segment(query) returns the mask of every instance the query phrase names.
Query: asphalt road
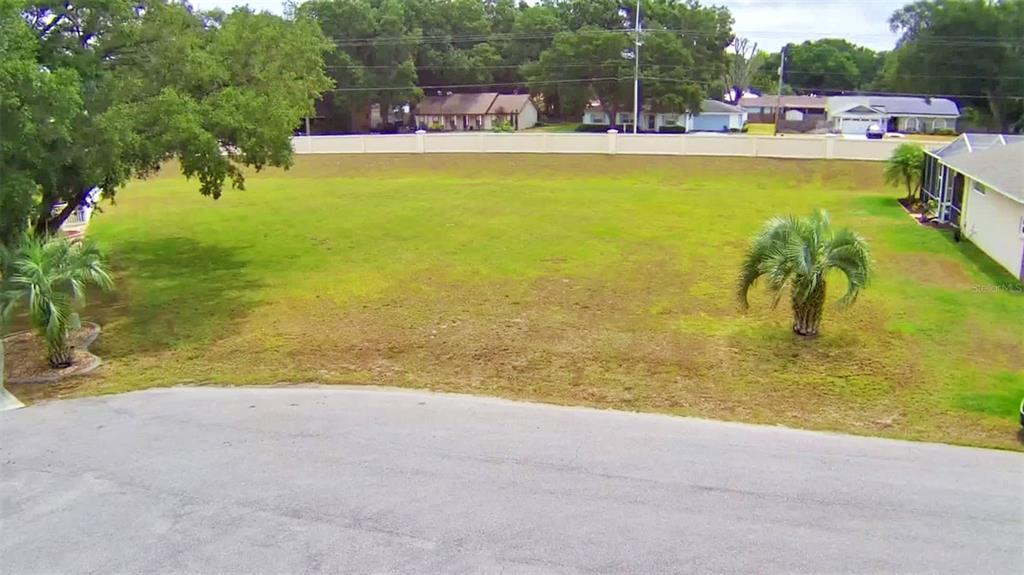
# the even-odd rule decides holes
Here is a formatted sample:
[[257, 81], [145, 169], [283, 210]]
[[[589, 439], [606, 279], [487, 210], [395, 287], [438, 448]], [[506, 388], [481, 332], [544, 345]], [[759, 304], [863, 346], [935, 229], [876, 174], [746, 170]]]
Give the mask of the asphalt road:
[[689, 419], [524, 404], [492, 399], [367, 388], [163, 389], [47, 404], [0, 414], [0, 572], [9, 575], [25, 573], [604, 573], [826, 573], [1021, 573], [1024, 568], [1024, 456], [1014, 453], [893, 441]]

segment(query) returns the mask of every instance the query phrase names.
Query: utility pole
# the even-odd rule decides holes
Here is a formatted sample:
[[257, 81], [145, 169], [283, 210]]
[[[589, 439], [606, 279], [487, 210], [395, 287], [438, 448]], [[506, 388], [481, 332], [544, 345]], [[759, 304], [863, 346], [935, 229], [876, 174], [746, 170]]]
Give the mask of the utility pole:
[[639, 97], [639, 77], [640, 39], [640, 0], [637, 0], [636, 4], [635, 23], [635, 40], [634, 57], [635, 61], [634, 80], [634, 112], [633, 133], [636, 134], [638, 130], [640, 108]]
[[777, 97], [775, 109], [774, 126], [775, 135], [779, 134], [780, 114], [782, 106], [781, 101], [783, 84], [785, 61], [785, 46], [783, 46], [780, 52], [780, 65], [778, 71], [779, 75]]

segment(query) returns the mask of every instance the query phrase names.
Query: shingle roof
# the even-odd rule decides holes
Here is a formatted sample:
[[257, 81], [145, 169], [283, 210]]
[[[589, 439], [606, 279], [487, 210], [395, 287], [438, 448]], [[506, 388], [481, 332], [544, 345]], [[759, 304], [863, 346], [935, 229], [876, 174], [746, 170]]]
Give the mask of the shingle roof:
[[490, 108], [490, 113], [517, 113], [523, 110], [531, 100], [528, 94], [500, 94], [494, 100]]
[[966, 133], [961, 135], [945, 146], [929, 153], [945, 160], [961, 153], [971, 153], [995, 147], [1024, 142], [1024, 135], [992, 134]]
[[479, 115], [485, 114], [498, 96], [494, 91], [484, 93], [455, 93], [442, 96], [432, 96], [424, 98], [416, 107], [416, 115], [433, 115], [456, 114]]
[[443, 107], [447, 97], [445, 96], [427, 96], [416, 105], [415, 114], [422, 115], [439, 115], [443, 114]]
[[856, 96], [833, 96], [828, 98], [828, 110], [833, 114], [840, 113], [858, 105], [863, 105], [878, 109], [887, 115], [904, 116], [938, 116], [959, 117], [959, 110], [955, 102], [944, 98], [935, 98], [888, 96], [854, 95]]
[[869, 99], [871, 106], [883, 108], [887, 114], [896, 115], [937, 115], [958, 117], [960, 113], [956, 103], [951, 100], [943, 98], [900, 97], [884, 96], [871, 96]]
[[[741, 114], [745, 111], [737, 106], [733, 106], [720, 101], [707, 99], [702, 101], [701, 109], [700, 113], [717, 114]], [[587, 110], [594, 111], [603, 111], [603, 107], [598, 103], [592, 103], [587, 106]], [[643, 111], [650, 113], [676, 113], [674, 112], [664, 112], [645, 105]], [[632, 109], [620, 110], [620, 112], [628, 113], [632, 114]]]
[[[781, 99], [783, 107], [811, 109], [826, 109], [827, 98], [814, 96], [783, 95]], [[739, 105], [744, 108], [776, 107], [779, 100], [779, 96], [769, 95], [743, 98], [739, 101]]]
[[965, 151], [943, 158], [943, 162], [957, 171], [975, 179], [1018, 202], [1024, 204], [1024, 140], [969, 152]]
[[730, 105], [723, 102], [708, 99], [702, 101], [700, 113], [715, 114], [726, 114], [743, 113], [744, 110], [739, 107]]

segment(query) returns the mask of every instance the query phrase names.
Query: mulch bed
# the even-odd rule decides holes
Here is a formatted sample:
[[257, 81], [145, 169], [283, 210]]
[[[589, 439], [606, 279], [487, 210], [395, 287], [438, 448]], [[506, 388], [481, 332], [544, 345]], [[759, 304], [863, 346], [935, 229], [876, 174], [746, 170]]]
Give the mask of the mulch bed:
[[921, 218], [922, 214], [921, 212], [922, 206], [918, 205], [904, 197], [897, 200], [898, 202], [904, 209], [915, 221], [921, 225], [936, 228], [945, 227], [942, 223], [936, 221], [929, 217], [923, 221]]
[[74, 376], [86, 374], [93, 371], [101, 365], [101, 359], [88, 351], [88, 346], [99, 336], [100, 328], [97, 324], [84, 321], [81, 328], [70, 335], [73, 352], [73, 360], [70, 366], [60, 369], [51, 368], [45, 357], [45, 343], [34, 331], [24, 331], [4, 337], [6, 380], [8, 384], [27, 384], [50, 383]]

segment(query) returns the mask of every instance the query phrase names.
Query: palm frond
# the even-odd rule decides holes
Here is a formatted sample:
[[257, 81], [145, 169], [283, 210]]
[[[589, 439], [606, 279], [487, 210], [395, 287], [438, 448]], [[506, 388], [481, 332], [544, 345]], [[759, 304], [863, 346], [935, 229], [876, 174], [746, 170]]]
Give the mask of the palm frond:
[[828, 267], [840, 270], [845, 276], [847, 280], [847, 290], [840, 300], [841, 305], [850, 305], [855, 301], [860, 292], [868, 283], [873, 271], [873, 266], [869, 247], [865, 239], [858, 234], [848, 229], [843, 229], [836, 233], [828, 252], [827, 259]]

